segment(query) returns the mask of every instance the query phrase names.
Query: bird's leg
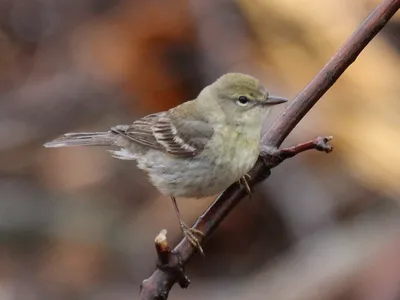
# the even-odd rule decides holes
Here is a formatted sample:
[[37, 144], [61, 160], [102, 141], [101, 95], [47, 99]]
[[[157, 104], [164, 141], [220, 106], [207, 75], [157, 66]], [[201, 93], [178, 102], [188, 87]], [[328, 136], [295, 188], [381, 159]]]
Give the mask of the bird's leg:
[[239, 182], [246, 190], [249, 196], [250, 200], [251, 200], [252, 191], [249, 185], [248, 180], [252, 179], [250, 178], [252, 177], [248, 174], [245, 174], [244, 176], [240, 178]]
[[174, 206], [174, 209], [178, 218], [180, 225], [181, 230], [183, 234], [189, 241], [194, 247], [196, 249], [204, 256], [204, 252], [201, 246], [200, 242], [196, 236], [197, 235], [201, 237], [204, 237], [204, 233], [199, 230], [192, 228], [187, 225], [182, 221], [180, 213], [175, 197], [171, 197], [172, 202]]

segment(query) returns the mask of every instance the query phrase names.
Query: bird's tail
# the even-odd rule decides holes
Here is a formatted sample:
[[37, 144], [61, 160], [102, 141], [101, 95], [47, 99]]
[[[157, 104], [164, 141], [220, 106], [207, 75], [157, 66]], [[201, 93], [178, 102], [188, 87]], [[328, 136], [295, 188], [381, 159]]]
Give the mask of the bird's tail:
[[59, 147], [82, 146], [110, 146], [114, 144], [114, 140], [111, 132], [91, 132], [87, 133], [69, 133], [65, 134], [54, 140], [43, 145], [48, 148], [55, 147]]

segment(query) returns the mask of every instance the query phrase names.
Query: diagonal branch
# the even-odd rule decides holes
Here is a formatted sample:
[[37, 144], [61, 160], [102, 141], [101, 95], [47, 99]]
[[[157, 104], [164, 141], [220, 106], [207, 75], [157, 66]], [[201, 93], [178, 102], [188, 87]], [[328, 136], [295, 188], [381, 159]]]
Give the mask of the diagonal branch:
[[346, 42], [340, 48], [329, 61], [320, 71], [295, 98], [280, 117], [270, 128], [263, 138], [263, 143], [278, 147], [306, 114], [354, 61], [366, 46], [387, 23], [400, 7], [400, 0], [383, 0], [365, 20]]
[[[347, 68], [351, 65], [366, 46], [385, 25], [400, 7], [400, 0], [384, 0], [368, 17], [322, 69], [298, 95], [271, 127], [262, 139], [262, 144], [272, 149], [277, 149], [292, 130], [321, 97], [336, 81]], [[169, 291], [176, 282], [180, 282], [182, 287], [187, 287], [188, 281], [182, 280], [184, 266], [193, 255], [195, 251], [189, 241], [185, 237], [170, 253], [174, 258], [174, 262], [167, 262], [168, 268], [159, 267], [149, 278], [142, 283], [140, 295], [140, 300], [155, 299], [167, 299]], [[224, 219], [246, 194], [245, 188], [237, 184], [233, 184], [219, 196], [216, 200], [197, 220], [193, 227], [204, 232], [206, 241]], [[281, 162], [271, 161], [268, 157], [263, 160], [259, 159], [250, 174], [252, 179], [248, 182], [251, 186], [268, 177], [270, 173], [269, 167], [273, 167]], [[292, 154], [315, 147], [313, 143], [307, 143], [291, 148]]]

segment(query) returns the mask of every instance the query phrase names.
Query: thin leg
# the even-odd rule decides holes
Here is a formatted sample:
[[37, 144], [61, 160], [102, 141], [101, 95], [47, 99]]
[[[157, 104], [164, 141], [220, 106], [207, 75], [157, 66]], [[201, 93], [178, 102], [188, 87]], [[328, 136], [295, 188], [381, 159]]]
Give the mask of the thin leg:
[[251, 201], [251, 198], [252, 192], [250, 187], [248, 183], [248, 180], [252, 178], [251, 177], [249, 174], [245, 174], [239, 181], [240, 184], [243, 185], [247, 192], [249, 196], [249, 197]]
[[182, 220], [178, 206], [175, 197], [171, 197], [172, 203], [173, 203], [176, 214], [179, 221], [181, 230], [183, 234], [198, 251], [204, 256], [204, 252], [196, 235], [198, 235], [202, 237], [204, 236], [203, 232], [194, 228], [192, 228], [185, 224]]

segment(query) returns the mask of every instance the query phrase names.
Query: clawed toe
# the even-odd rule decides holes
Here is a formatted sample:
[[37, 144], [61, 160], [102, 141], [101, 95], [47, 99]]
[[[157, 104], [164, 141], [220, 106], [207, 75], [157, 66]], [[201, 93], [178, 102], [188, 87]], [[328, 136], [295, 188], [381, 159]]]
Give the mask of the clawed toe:
[[202, 248], [199, 240], [196, 236], [204, 237], [204, 233], [197, 229], [188, 227], [185, 223], [182, 222], [181, 224], [181, 228], [182, 232], [184, 235], [189, 241], [193, 246], [196, 249], [200, 252], [200, 254], [204, 256], [204, 252]]
[[248, 174], [245, 174], [239, 181], [239, 182], [246, 190], [249, 195], [249, 196], [251, 200], [252, 191], [248, 183], [248, 180], [252, 179], [250, 178], [252, 177]]

